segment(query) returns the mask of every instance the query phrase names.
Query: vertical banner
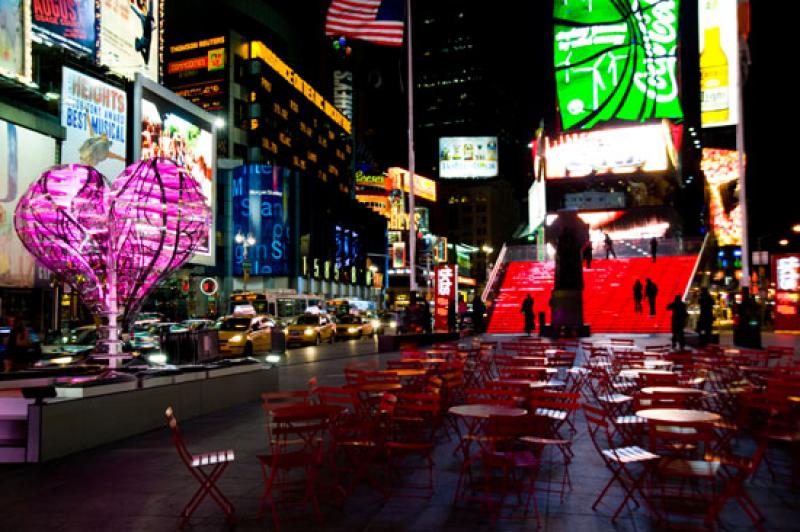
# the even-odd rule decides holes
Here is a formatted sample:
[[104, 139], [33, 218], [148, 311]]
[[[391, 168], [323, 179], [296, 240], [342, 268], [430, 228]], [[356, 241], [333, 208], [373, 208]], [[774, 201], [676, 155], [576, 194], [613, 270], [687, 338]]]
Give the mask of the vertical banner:
[[[252, 164], [238, 167], [233, 171], [232, 235], [241, 234], [245, 236], [252, 235], [256, 243], [248, 248], [248, 259], [251, 275], [264, 276], [281, 276], [289, 274], [289, 195], [288, 191], [290, 170], [282, 167]], [[234, 243], [233, 262], [233, 276], [243, 276], [244, 249], [243, 244]]]
[[392, 245], [392, 267], [395, 269], [406, 268], [406, 242], [394, 242]]
[[699, 26], [699, 64], [701, 76], [701, 127], [712, 127], [736, 125], [739, 119], [738, 114], [737, 93], [739, 70], [737, 0], [700, 0], [698, 18]]
[[435, 305], [434, 326], [434, 330], [448, 330], [448, 315], [450, 302], [455, 299], [456, 289], [456, 278], [454, 266], [446, 265], [439, 265], [435, 267], [435, 294], [434, 301]]
[[31, 74], [30, 25], [30, 20], [27, 1], [17, 0], [0, 0], [0, 75], [25, 81], [30, 80]]
[[55, 163], [55, 139], [7, 122], [0, 120], [0, 287], [33, 287], [35, 280], [35, 261], [22, 244], [16, 233], [13, 221], [18, 199], [39, 176], [44, 171]]
[[792, 254], [774, 255], [772, 260], [773, 278], [775, 282], [775, 301], [774, 326], [776, 331], [795, 331], [800, 330], [800, 285], [800, 256]]
[[353, 116], [353, 74], [351, 71], [333, 70], [333, 103], [348, 119], [352, 120]]
[[126, 141], [127, 97], [124, 91], [64, 66], [62, 79], [61, 114], [61, 124], [66, 130], [66, 138], [62, 144], [61, 161], [64, 164], [78, 163], [93, 166], [104, 175], [112, 179], [124, 170], [126, 159]]

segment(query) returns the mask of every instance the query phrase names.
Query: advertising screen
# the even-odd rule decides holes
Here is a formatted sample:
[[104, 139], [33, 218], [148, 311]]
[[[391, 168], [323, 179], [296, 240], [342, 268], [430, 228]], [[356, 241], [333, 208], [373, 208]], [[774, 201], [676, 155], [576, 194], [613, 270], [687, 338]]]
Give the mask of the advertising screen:
[[100, 0], [100, 38], [99, 61], [121, 76], [132, 79], [137, 72], [153, 80], [158, 80], [158, 70], [160, 33], [159, 28], [160, 21], [159, 2], [152, 0]]
[[94, 59], [96, 48], [96, 17], [95, 0], [74, 0], [67, 2], [44, 1], [34, 0], [32, 4], [31, 19], [34, 38], [59, 46], [64, 47], [74, 52], [87, 55]]
[[335, 268], [340, 270], [354, 266], [358, 263], [361, 252], [358, 232], [336, 224], [334, 237], [335, 243]]
[[638, 172], [648, 173], [668, 170], [669, 156], [672, 145], [669, 129], [664, 124], [654, 124], [593, 131], [589, 132], [565, 134], [555, 139], [545, 138], [546, 178], [551, 179], [582, 177], [593, 175], [616, 174]]
[[800, 290], [800, 256], [792, 254], [773, 255], [772, 261], [773, 277], [775, 281], [775, 313], [774, 320], [775, 330], [800, 330]]
[[65, 164], [79, 163], [92, 166], [112, 180], [124, 170], [126, 159], [126, 143], [127, 97], [126, 92], [122, 90], [68, 68], [64, 67], [62, 79], [61, 112], [61, 125], [66, 129], [66, 137], [61, 148], [61, 162]]
[[[198, 182], [212, 212], [216, 213], [215, 206], [216, 161], [215, 136], [213, 130], [213, 116], [168, 90], [138, 74], [134, 91], [134, 101], [137, 105], [134, 111], [134, 124], [139, 126], [137, 136], [135, 134], [133, 151], [136, 158], [168, 157], [188, 170]], [[210, 265], [215, 264], [215, 230], [213, 226], [209, 231], [209, 241], [200, 247], [191, 262]]]
[[738, 112], [737, 97], [739, 53], [738, 44], [737, 0], [706, 0], [699, 2], [698, 18], [699, 26], [699, 63], [701, 75], [701, 119], [702, 127], [713, 127], [738, 124]]
[[[252, 164], [238, 167], [233, 171], [232, 200], [233, 235], [253, 236], [255, 244], [247, 247], [248, 261], [250, 265], [250, 274], [266, 276], [289, 274], [288, 250], [289, 246], [289, 193], [288, 193], [290, 170], [282, 167]], [[233, 257], [233, 275], [239, 276], [243, 275], [244, 249], [243, 244], [235, 243]]]
[[30, 39], [25, 28], [29, 28], [30, 21], [28, 7], [29, 3], [21, 0], [0, 0], [0, 75], [21, 80], [29, 80], [31, 75]]
[[[436, 181], [416, 174], [414, 176], [414, 196], [431, 201], [436, 201], [437, 197]], [[387, 172], [389, 178], [387, 182], [388, 186], [395, 190], [399, 190], [402, 182], [402, 190], [410, 194], [410, 182], [408, 178], [408, 170], [397, 167], [390, 167]]]
[[450, 265], [439, 265], [435, 267], [435, 294], [434, 301], [435, 305], [434, 312], [434, 329], [439, 330], [448, 330], [448, 318], [450, 307], [450, 302], [454, 301], [456, 293], [456, 272], [454, 267]]
[[617, 120], [641, 121], [653, 118], [683, 118], [679, 97], [679, 84], [676, 76], [679, 0], [596, 0], [587, 2], [574, 1], [554, 2], [555, 35], [554, 60], [558, 101], [563, 129], [589, 129], [602, 122]]
[[702, 152], [701, 169], [704, 173], [709, 193], [709, 208], [711, 228], [721, 246], [733, 245], [740, 246], [742, 237], [741, 212], [739, 202], [738, 181], [739, 173], [738, 156], [736, 151], [730, 150], [704, 148]]
[[[55, 163], [55, 139], [7, 122], [0, 120], [0, 287], [33, 287], [35, 280], [35, 262], [33, 258], [23, 246], [15, 231], [13, 221], [14, 214], [19, 198], [42, 173]], [[34, 152], [36, 156], [23, 156]]]
[[535, 180], [529, 189], [528, 198], [529, 229], [532, 231], [541, 225], [545, 220], [547, 212], [546, 207], [546, 196], [545, 181], [542, 179]]
[[163, 71], [163, 83], [177, 94], [207, 111], [223, 110], [227, 108], [227, 47], [225, 35], [219, 35], [172, 45], [167, 48], [168, 53]]
[[439, 141], [439, 178], [483, 178], [496, 177], [498, 173], [498, 158], [497, 137], [441, 137]]

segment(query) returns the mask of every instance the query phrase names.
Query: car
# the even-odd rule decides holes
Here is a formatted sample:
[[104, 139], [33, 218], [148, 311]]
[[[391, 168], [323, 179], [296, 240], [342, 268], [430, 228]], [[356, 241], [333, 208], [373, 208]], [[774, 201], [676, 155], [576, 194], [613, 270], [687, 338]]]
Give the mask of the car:
[[170, 327], [170, 332], [191, 331], [196, 331], [216, 328], [216, 323], [214, 320], [204, 319], [187, 319]]
[[294, 323], [286, 327], [286, 343], [287, 347], [295, 344], [308, 345], [320, 345], [323, 340], [333, 344], [335, 337], [335, 327], [329, 316], [322, 314], [305, 314], [297, 318]]
[[378, 319], [380, 324], [377, 328], [379, 334], [385, 334], [387, 333], [396, 334], [400, 328], [401, 322], [400, 315], [395, 312], [386, 312], [379, 314]]
[[338, 318], [339, 322], [337, 327], [336, 338], [354, 338], [359, 339], [366, 336], [367, 337], [374, 335], [376, 332], [370, 320], [365, 319], [359, 316], [353, 315], [343, 315]]
[[37, 367], [43, 367], [57, 365], [69, 365], [87, 361], [96, 347], [97, 339], [97, 327], [93, 325], [85, 325], [70, 330], [67, 334], [59, 337], [52, 343], [41, 346], [41, 354], [33, 365]]
[[220, 352], [223, 356], [243, 357], [251, 356], [256, 352], [270, 351], [272, 344], [272, 330], [275, 324], [274, 320], [266, 315], [251, 315], [233, 315], [225, 317], [220, 322], [218, 332]]
[[142, 326], [159, 323], [167, 321], [165, 315], [159, 312], [141, 312], [134, 317], [133, 324], [135, 326]]

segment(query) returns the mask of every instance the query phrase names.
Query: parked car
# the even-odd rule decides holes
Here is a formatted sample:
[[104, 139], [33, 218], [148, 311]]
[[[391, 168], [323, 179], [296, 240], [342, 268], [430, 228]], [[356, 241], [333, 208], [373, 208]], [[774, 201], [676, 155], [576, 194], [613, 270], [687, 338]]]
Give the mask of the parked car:
[[223, 318], [220, 324], [218, 333], [219, 337], [220, 354], [224, 356], [251, 356], [256, 352], [270, 351], [272, 344], [272, 330], [275, 324], [274, 320], [270, 317], [265, 315], [233, 315]]
[[297, 318], [293, 324], [289, 325], [286, 329], [286, 343], [287, 347], [295, 344], [306, 345], [320, 345], [323, 340], [333, 344], [335, 337], [335, 327], [329, 316], [322, 314], [306, 314]]
[[371, 322], [359, 316], [353, 315], [343, 315], [338, 318], [336, 334], [336, 339], [343, 338], [343, 339], [352, 338], [359, 339], [365, 336], [369, 337], [376, 334], [375, 330]]
[[148, 325], [155, 324], [167, 321], [166, 316], [164, 314], [157, 312], [141, 312], [134, 317], [133, 324], [135, 326], [143, 326]]
[[41, 353], [33, 366], [37, 367], [43, 367], [55, 365], [67, 365], [86, 362], [96, 348], [97, 338], [97, 327], [92, 324], [71, 329], [67, 334], [56, 338], [54, 342], [41, 346]]
[[400, 326], [400, 317], [398, 313], [394, 312], [385, 312], [378, 315], [379, 325], [377, 328], [379, 334], [396, 334]]
[[170, 332], [187, 331], [197, 331], [215, 328], [216, 324], [215, 320], [203, 319], [196, 318], [198, 319], [188, 319], [174, 325], [170, 328]]

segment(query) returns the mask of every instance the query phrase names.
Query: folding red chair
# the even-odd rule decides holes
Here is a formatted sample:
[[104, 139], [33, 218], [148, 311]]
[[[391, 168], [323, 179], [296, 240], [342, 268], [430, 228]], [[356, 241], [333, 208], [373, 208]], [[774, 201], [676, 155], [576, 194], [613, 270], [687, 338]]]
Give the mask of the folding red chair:
[[[185, 527], [191, 516], [206, 496], [210, 495], [221, 508], [226, 516], [226, 520], [230, 523], [235, 522], [234, 507], [215, 485], [229, 463], [234, 461], [234, 450], [217, 451], [197, 454], [192, 454], [188, 451], [178, 427], [173, 409], [170, 405], [165, 412], [168, 426], [173, 434], [173, 440], [181, 460], [200, 485], [181, 513], [179, 528]], [[210, 471], [206, 471], [206, 467], [211, 467]]]
[[[642, 486], [648, 473], [660, 456], [638, 446], [615, 447], [613, 441], [613, 435], [609, 428], [609, 424], [603, 410], [584, 404], [582, 406], [587, 423], [587, 427], [592, 443], [607, 467], [612, 473], [612, 477], [601, 491], [592, 506], [592, 511], [596, 509], [616, 480], [623, 490], [625, 495], [622, 502], [618, 507], [612, 517], [613, 523], [630, 500], [639, 506], [636, 496], [637, 492], [648, 508], [652, 508]], [[634, 465], [642, 467], [638, 472], [633, 470]]]

